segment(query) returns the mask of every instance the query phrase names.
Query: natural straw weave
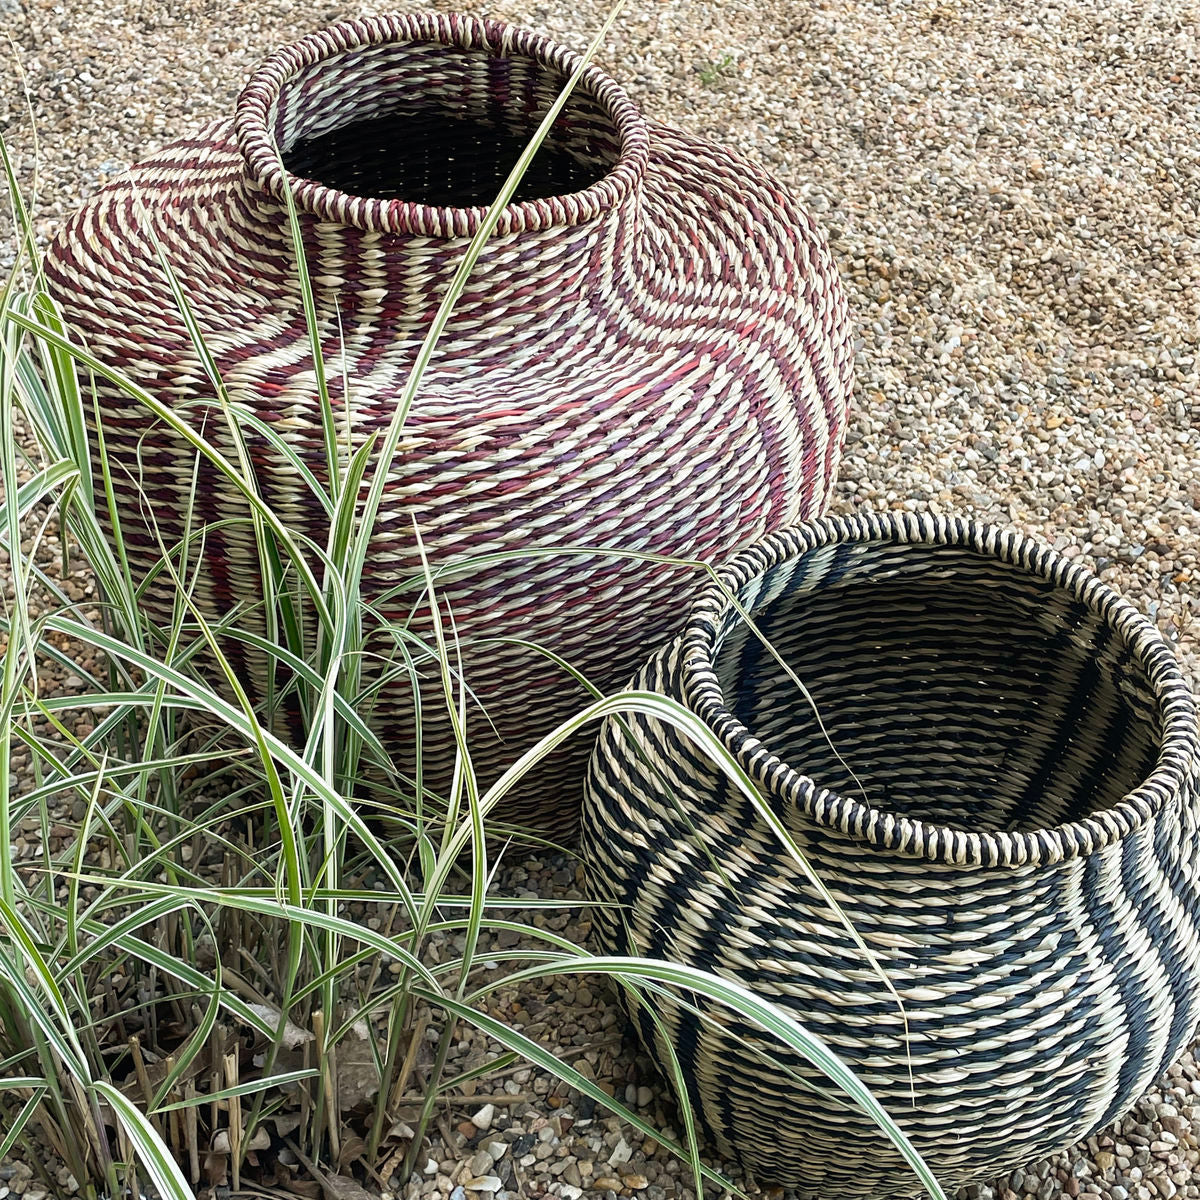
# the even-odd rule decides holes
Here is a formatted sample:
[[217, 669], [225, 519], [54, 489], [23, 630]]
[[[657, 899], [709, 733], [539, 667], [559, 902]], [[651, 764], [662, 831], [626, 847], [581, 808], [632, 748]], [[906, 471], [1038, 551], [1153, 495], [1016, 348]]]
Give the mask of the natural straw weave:
[[[690, 963], [740, 980], [783, 1006], [848, 1062], [906, 1131], [947, 1188], [1056, 1152], [1116, 1119], [1190, 1041], [1200, 1013], [1198, 770], [1196, 707], [1170, 650], [1150, 623], [1095, 576], [1027, 537], [966, 521], [904, 514], [820, 520], [776, 533], [735, 557], [720, 577], [810, 693], [830, 738], [823, 736], [811, 707], [718, 587], [708, 586], [690, 608], [684, 632], [645, 667], [633, 685], [675, 698], [698, 715], [747, 772], [875, 955], [903, 1001], [909, 1030], [892, 996], [796, 864], [733, 785], [672, 726], [634, 714], [604, 725], [589, 774], [582, 826], [591, 897], [614, 906], [597, 910], [596, 926], [605, 948]], [[823, 1199], [916, 1194], [916, 1180], [863, 1114], [805, 1090], [822, 1077], [725, 1010], [698, 1002], [705, 1021], [670, 1003], [664, 1017], [703, 1129], [722, 1154], [738, 1158], [759, 1176]], [[635, 1013], [645, 1045], [665, 1061], [648, 1016]]]
[[[772, 177], [736, 154], [642, 118], [614, 81], [591, 66], [477, 265], [426, 377], [390, 475], [363, 591], [388, 617], [430, 638], [413, 517], [435, 570], [487, 553], [584, 546], [720, 561], [750, 537], [825, 509], [840, 453], [852, 370], [847, 312], [827, 246], [808, 216]], [[325, 458], [306, 332], [286, 220], [279, 142], [300, 213], [336, 406], [345, 408], [355, 448], [387, 426], [423, 335], [490, 200], [579, 57], [541, 37], [492, 21], [429, 13], [355, 20], [312, 35], [270, 57], [240, 96], [235, 117], [168, 146], [91, 200], [54, 240], [46, 264], [52, 291], [93, 352], [179, 407], [232, 456], [225, 425], [156, 259], [156, 238], [180, 279], [235, 402], [267, 421], [321, 475]], [[440, 575], [441, 601], [452, 606], [469, 684], [497, 727], [494, 736], [475, 703], [468, 721], [475, 766], [485, 780], [589, 697], [559, 666], [529, 649], [484, 639], [519, 638], [551, 648], [602, 687], [619, 685], [676, 623], [699, 575], [642, 562], [562, 553]], [[112, 387], [101, 386], [105, 431], [134, 568], [143, 573], [183, 534], [195, 456]], [[260, 602], [259, 563], [243, 505], [201, 464], [192, 520], [209, 525], [198, 601], [209, 616]], [[261, 492], [291, 527], [324, 547], [329, 521], [267, 439], [250, 436]], [[587, 744], [582, 739], [514, 813], [560, 829], [575, 821]], [[369, 717], [403, 770], [414, 770], [412, 704], [406, 682], [391, 683]], [[453, 752], [436, 670], [428, 669], [424, 719], [425, 783], [446, 786]], [[263, 660], [230, 642], [236, 666], [261, 699]], [[146, 604], [165, 622], [174, 596], [165, 583], [151, 589]], [[143, 491], [153, 505], [157, 535], [143, 518]]]

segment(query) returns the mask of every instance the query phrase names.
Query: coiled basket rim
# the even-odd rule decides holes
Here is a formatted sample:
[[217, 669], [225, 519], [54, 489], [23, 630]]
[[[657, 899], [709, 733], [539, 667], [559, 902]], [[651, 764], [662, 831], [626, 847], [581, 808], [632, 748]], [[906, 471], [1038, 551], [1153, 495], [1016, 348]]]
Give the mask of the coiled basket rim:
[[[1014, 530], [966, 519], [907, 512], [819, 518], [769, 534], [726, 563], [691, 604], [680, 640], [682, 699], [709, 727], [766, 796], [783, 798], [819, 825], [835, 829], [872, 848], [929, 861], [967, 866], [1013, 866], [1047, 864], [1084, 856], [1130, 835], [1183, 795], [1196, 770], [1200, 748], [1195, 701], [1176, 658], [1156, 628], [1133, 605], [1091, 573], [1038, 540]], [[1112, 806], [1076, 821], [1031, 831], [968, 831], [937, 825], [832, 792], [780, 759], [731, 713], [715, 671], [714, 648], [731, 594], [781, 563], [829, 544], [868, 542], [937, 545], [960, 545], [1054, 584], [1101, 615], [1144, 673], [1157, 702], [1163, 730], [1158, 761], [1144, 780]]]
[[[236, 101], [234, 131], [249, 180], [282, 204], [289, 189], [299, 210], [319, 219], [371, 232], [439, 238], [471, 238], [480, 230], [489, 206], [454, 207], [350, 194], [295, 175], [283, 168], [271, 125], [272, 108], [285, 84], [312, 66], [356, 48], [405, 43], [439, 45], [487, 51], [500, 56], [529, 58], [569, 78], [583, 58], [545, 36], [507, 23], [458, 13], [417, 12], [348, 20], [311, 33], [271, 54], [253, 74]], [[492, 235], [500, 236], [582, 224], [600, 217], [637, 189], [649, 159], [649, 135], [644, 118], [617, 82], [594, 64], [585, 66], [574, 91], [589, 93], [610, 117], [622, 143], [614, 169], [586, 188], [570, 194], [513, 203], [503, 209]]]

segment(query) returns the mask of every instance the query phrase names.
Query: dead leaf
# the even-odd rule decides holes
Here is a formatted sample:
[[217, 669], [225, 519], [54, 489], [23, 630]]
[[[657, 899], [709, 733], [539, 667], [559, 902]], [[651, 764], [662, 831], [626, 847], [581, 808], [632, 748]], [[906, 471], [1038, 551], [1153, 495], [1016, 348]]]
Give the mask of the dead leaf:
[[248, 1151], [252, 1151], [269, 1148], [271, 1145], [271, 1137], [269, 1133], [263, 1125], [259, 1125], [255, 1130], [254, 1134], [248, 1143], [243, 1143], [243, 1148]]
[[212, 1188], [226, 1186], [228, 1182], [228, 1155], [211, 1151], [205, 1155], [204, 1166], [204, 1177]]
[[[289, 1051], [294, 1051], [305, 1043], [313, 1040], [313, 1034], [288, 1021], [285, 1024], [281, 1042], [282, 1046]], [[266, 1022], [277, 1028], [282, 1015], [280, 1010], [274, 1006], [263, 1004], [249, 1004], [247, 1007], [258, 1015]]]
[[287, 1182], [286, 1187], [288, 1191], [296, 1195], [303, 1197], [307, 1200], [321, 1200], [323, 1190], [321, 1186], [316, 1180], [308, 1179], [293, 1178]]
[[378, 1175], [385, 1179], [389, 1179], [396, 1174], [402, 1165], [407, 1153], [407, 1145], [396, 1148], [385, 1160], [383, 1164], [378, 1170]]
[[277, 1135], [282, 1138], [298, 1129], [301, 1122], [300, 1113], [287, 1113], [285, 1114], [276, 1114], [267, 1119], [272, 1121], [275, 1127]]
[[366, 1142], [358, 1136], [350, 1136], [343, 1141], [340, 1150], [337, 1166], [339, 1172], [345, 1172], [346, 1168], [363, 1157], [366, 1150]]
[[378, 1195], [369, 1192], [353, 1179], [340, 1175], [332, 1176], [326, 1175], [323, 1180], [323, 1190], [325, 1200], [378, 1200]]
[[336, 1047], [337, 1081], [337, 1097], [340, 1110], [344, 1112], [351, 1110], [376, 1095], [380, 1086], [380, 1078], [376, 1056], [369, 1039], [359, 1038], [357, 1027], [353, 1029]]
[[370, 1193], [353, 1179], [340, 1175], [330, 1175], [321, 1170], [300, 1148], [293, 1140], [287, 1138], [287, 1144], [303, 1165], [320, 1184], [324, 1200], [379, 1200], [378, 1194]]

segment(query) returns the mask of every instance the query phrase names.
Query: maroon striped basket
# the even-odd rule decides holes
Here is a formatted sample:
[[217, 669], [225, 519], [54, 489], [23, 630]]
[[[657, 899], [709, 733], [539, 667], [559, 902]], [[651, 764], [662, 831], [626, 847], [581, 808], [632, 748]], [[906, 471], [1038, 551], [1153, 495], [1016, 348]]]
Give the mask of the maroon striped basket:
[[[670, 633], [699, 577], [685, 569], [597, 554], [546, 553], [574, 546], [723, 561], [739, 544], [824, 509], [839, 458], [852, 370], [847, 312], [828, 249], [809, 217], [773, 178], [736, 154], [643, 118], [612, 79], [590, 66], [480, 258], [423, 383], [390, 473], [363, 590], [382, 618], [429, 638], [413, 521], [442, 580], [441, 599], [453, 612], [473, 703], [468, 719], [475, 767], [486, 782], [587, 698], [561, 665], [510, 638], [548, 647], [604, 689], [622, 685], [646, 650]], [[355, 20], [309, 36], [271, 56], [243, 91], [233, 117], [165, 147], [92, 199], [56, 237], [45, 264], [53, 293], [92, 352], [192, 417], [231, 456], [233, 444], [156, 257], [160, 245], [181, 282], [234, 403], [250, 409], [322, 476], [327, 458], [285, 204], [286, 186], [295, 193], [334, 397], [357, 446], [386, 429], [417, 349], [488, 204], [579, 58], [542, 37], [488, 20], [428, 14]], [[183, 533], [190, 496], [208, 562], [196, 597], [210, 615], [262, 604], [258, 554], [245, 509], [230, 488], [192, 453], [133, 400], [102, 385], [103, 424], [134, 567], [144, 574]], [[580, 738], [509, 805], [508, 816], [563, 833], [574, 822], [587, 745]], [[267, 436], [249, 439], [261, 493], [295, 530], [325, 545], [329, 519]], [[411, 686], [402, 673], [379, 690], [367, 714], [404, 775], [412, 776], [416, 754]], [[425, 784], [445, 787], [454, 757], [437, 671], [427, 670], [421, 738]], [[264, 661], [230, 646], [254, 696], [265, 694]], [[152, 614], [166, 620], [173, 595], [157, 584], [146, 593]], [[530, 555], [473, 567], [473, 557], [504, 551]], [[380, 635], [374, 651], [395, 655], [395, 640]], [[148, 496], [157, 530], [144, 519]]]

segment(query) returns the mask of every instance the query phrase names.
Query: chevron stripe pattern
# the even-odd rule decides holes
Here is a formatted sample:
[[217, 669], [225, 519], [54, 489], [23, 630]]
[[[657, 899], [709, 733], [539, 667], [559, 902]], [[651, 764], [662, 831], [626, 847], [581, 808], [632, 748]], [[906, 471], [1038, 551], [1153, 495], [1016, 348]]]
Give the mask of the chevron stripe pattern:
[[[611, 78], [589, 66], [520, 194], [501, 216], [438, 347], [392, 463], [363, 590], [381, 622], [433, 640], [417, 532], [436, 574], [440, 605], [461, 640], [474, 765], [485, 783], [589, 696], [545, 647], [602, 688], [617, 687], [673, 628], [702, 575], [637, 555], [720, 561], [752, 537], [825, 510], [840, 455], [852, 374], [847, 309], [823, 235], [774, 179], [736, 154], [643, 119]], [[185, 292], [234, 405], [262, 423], [245, 434], [259, 492], [291, 528], [324, 547], [330, 522], [280, 445], [322, 475], [326, 459], [314, 371], [285, 206], [288, 186], [296, 198], [333, 400], [351, 452], [386, 430], [424, 334], [513, 159], [497, 148], [525, 142], [579, 59], [541, 37], [494, 22], [433, 13], [352, 21], [310, 36], [272, 56], [243, 90], [234, 118], [167, 146], [92, 199], [56, 236], [46, 262], [51, 290], [87, 347], [181, 412], [231, 459], [236, 451], [203, 361], [194, 350], [158, 258], [162, 252]], [[205, 565], [195, 598], [210, 618], [230, 613], [262, 632], [260, 562], [246, 508], [222, 477], [118, 389], [100, 384], [103, 424], [132, 562], [144, 574], [191, 528], [204, 528]], [[367, 650], [369, 678], [392, 674], [365, 713], [405, 774], [414, 774], [413, 699], [393, 635], [381, 632]], [[588, 745], [578, 738], [500, 813], [565, 834], [575, 822]], [[426, 785], [448, 785], [454, 749], [437, 667], [424, 659], [422, 755]], [[265, 694], [265, 660], [233, 642], [228, 651], [254, 696]], [[147, 590], [149, 610], [165, 623], [175, 596], [163, 579]]]
[[[872, 963], [748, 799], [674, 727], [636, 713], [603, 725], [584, 791], [583, 844], [603, 947], [687, 963], [742, 981], [787, 1010], [848, 1062], [910, 1137], [949, 1190], [1063, 1149], [1114, 1121], [1189, 1044], [1200, 1016], [1200, 777], [1195, 704], [1171, 650], [1144, 616], [1087, 571], [1023, 535], [958, 519], [900, 514], [821, 519], [777, 532], [736, 556], [690, 607], [683, 632], [646, 664], [633, 685], [672, 697], [697, 714], [743, 768], [876, 960]], [[900, 1157], [856, 1109], [831, 1097], [818, 1072], [727, 1011], [690, 996], [660, 1003], [664, 1027], [685, 1074], [693, 1107], [711, 1144], [767, 1181], [796, 1187], [804, 1198], [913, 1196], [921, 1191]], [[643, 1001], [626, 999], [649, 1053], [669, 1063]]]

